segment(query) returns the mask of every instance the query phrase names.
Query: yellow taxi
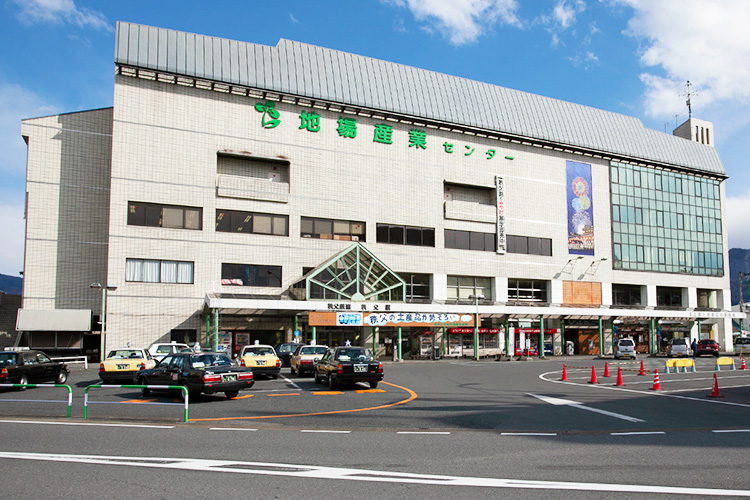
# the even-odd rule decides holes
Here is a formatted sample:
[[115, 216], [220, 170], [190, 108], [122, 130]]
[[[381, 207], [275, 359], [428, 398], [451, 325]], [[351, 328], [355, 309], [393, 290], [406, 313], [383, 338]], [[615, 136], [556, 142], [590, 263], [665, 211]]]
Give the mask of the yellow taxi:
[[118, 348], [110, 351], [106, 358], [100, 365], [99, 376], [104, 384], [109, 384], [117, 380], [133, 383], [133, 382], [140, 370], [154, 368], [157, 362], [151, 356], [148, 350], [136, 348]]
[[253, 376], [264, 375], [277, 379], [281, 369], [281, 362], [272, 345], [255, 344], [253, 345], [244, 345], [239, 355], [239, 360], [240, 366], [252, 368]]
[[301, 376], [307, 373], [313, 374], [315, 363], [325, 354], [328, 349], [328, 347], [324, 345], [299, 345], [292, 356], [290, 358], [291, 373]]

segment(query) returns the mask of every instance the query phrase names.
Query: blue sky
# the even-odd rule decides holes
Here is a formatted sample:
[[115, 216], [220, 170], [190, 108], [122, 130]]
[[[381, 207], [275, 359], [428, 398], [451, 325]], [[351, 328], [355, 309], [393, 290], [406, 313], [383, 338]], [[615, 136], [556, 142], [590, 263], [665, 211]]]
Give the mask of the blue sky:
[[685, 81], [693, 84], [693, 117], [714, 122], [715, 140], [730, 179], [726, 182], [729, 247], [750, 248], [750, 230], [746, 221], [750, 212], [750, 170], [745, 167], [750, 153], [750, 5], [747, 0], [316, 0], [177, 1], [131, 0], [126, 2], [86, 0], [0, 0], [0, 69], [0, 225], [5, 239], [0, 247], [0, 273], [17, 276], [23, 267], [25, 168], [25, 145], [20, 135], [21, 119], [112, 106], [113, 93], [115, 22], [119, 20], [274, 46], [281, 37], [534, 93], [637, 117], [648, 127], [669, 133], [686, 118]]

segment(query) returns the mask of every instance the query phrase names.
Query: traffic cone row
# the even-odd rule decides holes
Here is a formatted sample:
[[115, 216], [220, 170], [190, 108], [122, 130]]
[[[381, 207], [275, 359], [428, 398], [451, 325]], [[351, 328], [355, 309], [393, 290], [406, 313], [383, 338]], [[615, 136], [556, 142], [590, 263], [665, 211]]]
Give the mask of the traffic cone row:
[[719, 390], [717, 376], [718, 375], [714, 374], [714, 381], [711, 394], [708, 395], [708, 397], [722, 398], [723, 396], [720, 395]]
[[663, 390], [662, 389], [660, 385], [660, 381], [658, 371], [658, 369], [654, 369], [654, 381], [651, 390], [659, 391]]

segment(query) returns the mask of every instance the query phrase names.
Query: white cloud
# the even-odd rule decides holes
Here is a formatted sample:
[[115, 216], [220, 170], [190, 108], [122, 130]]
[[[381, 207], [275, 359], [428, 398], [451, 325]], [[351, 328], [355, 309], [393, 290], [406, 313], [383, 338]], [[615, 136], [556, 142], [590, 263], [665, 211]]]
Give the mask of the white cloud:
[[516, 0], [380, 0], [384, 3], [408, 8], [412, 13], [417, 21], [428, 23], [422, 28], [428, 32], [438, 31], [454, 45], [463, 45], [475, 42], [485, 31], [490, 29], [497, 24], [501, 24], [521, 27], [521, 22], [516, 14], [518, 7]]
[[692, 101], [694, 111], [704, 110], [717, 101], [734, 100], [746, 105], [750, 100], [750, 86], [745, 82], [750, 81], [750, 30], [746, 29], [750, 22], [750, 3], [745, 0], [727, 0], [708, 2], [701, 0], [614, 0], [614, 3], [631, 7], [635, 11], [624, 33], [638, 39], [643, 45], [640, 60], [645, 67], [655, 68], [640, 76], [646, 87], [646, 113], [653, 117], [660, 118], [667, 114], [687, 110], [685, 103], [685, 83], [689, 79], [699, 93]]
[[20, 175], [24, 175], [26, 163], [26, 149], [25, 144], [20, 134], [22, 119], [54, 114], [57, 112], [54, 107], [46, 103], [35, 94], [17, 85], [0, 84], [0, 173]]
[[727, 232], [729, 243], [729, 248], [739, 248], [750, 249], [750, 232], [748, 222], [750, 218], [750, 189], [744, 195], [733, 197], [727, 196], [726, 200], [727, 208], [726, 212], [727, 220]]
[[16, 277], [19, 277], [19, 272], [23, 270], [23, 255], [25, 232], [25, 221], [23, 218], [23, 200], [18, 204], [10, 204], [6, 202], [0, 202], [0, 225], [3, 229], [3, 243], [0, 247], [0, 274], [4, 274]]
[[562, 29], [566, 29], [576, 23], [576, 15], [585, 10], [585, 4], [582, 0], [578, 0], [570, 3], [565, 0], [560, 0], [554, 8], [553, 11], [553, 19], [559, 24]]
[[82, 28], [87, 27], [105, 31], [112, 31], [112, 27], [102, 13], [88, 8], [77, 8], [73, 0], [13, 0], [21, 9], [17, 16], [20, 21], [27, 24], [71, 24]]

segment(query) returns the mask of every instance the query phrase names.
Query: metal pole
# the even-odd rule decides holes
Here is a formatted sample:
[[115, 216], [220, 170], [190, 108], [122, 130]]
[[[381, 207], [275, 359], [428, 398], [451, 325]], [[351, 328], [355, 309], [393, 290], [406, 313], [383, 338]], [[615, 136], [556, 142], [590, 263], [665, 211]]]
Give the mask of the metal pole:
[[101, 332], [100, 347], [100, 361], [103, 361], [106, 357], [106, 307], [107, 291], [106, 284], [102, 286], [102, 316], [101, 320], [102, 324]]
[[213, 312], [214, 327], [213, 332], [213, 351], [218, 351], [218, 342], [219, 320], [219, 313], [218, 309], [214, 309]]
[[402, 359], [402, 328], [398, 326], [398, 347], [397, 345], [398, 351], [398, 360], [401, 361]]
[[373, 355], [377, 357], [377, 352], [376, 333], [376, 327], [372, 327], [372, 347]]
[[543, 315], [540, 315], [540, 338], [539, 342], [540, 348], [539, 346], [540, 352], [539, 357], [541, 358], [545, 358], [544, 351], [544, 320]]
[[313, 326], [311, 327], [312, 331], [312, 340], [313, 344], [317, 344], [316, 326]]
[[210, 346], [210, 313], [206, 315], [205, 322], [205, 342], [204, 342], [206, 346]]
[[655, 318], [652, 317], [650, 320], [649, 344], [649, 354], [654, 354], [655, 352], [654, 347], [656, 336]]
[[599, 356], [603, 356], [604, 354], [604, 349], [603, 320], [602, 316], [599, 316], [598, 320], [599, 336]]
[[565, 338], [565, 318], [561, 317], [560, 321], [561, 329], [561, 334], [562, 350], [563, 354], [567, 354], [567, 348]]
[[510, 347], [509, 342], [510, 338], [509, 327], [509, 319], [506, 315], [505, 326], [505, 347], [506, 355], [510, 356], [514, 355], [510, 352]]
[[479, 318], [478, 297], [475, 293], [474, 298], [475, 300], [476, 312], [474, 330], [474, 358], [477, 362], [479, 359], [478, 342], [479, 338], [478, 335], [480, 319]]

